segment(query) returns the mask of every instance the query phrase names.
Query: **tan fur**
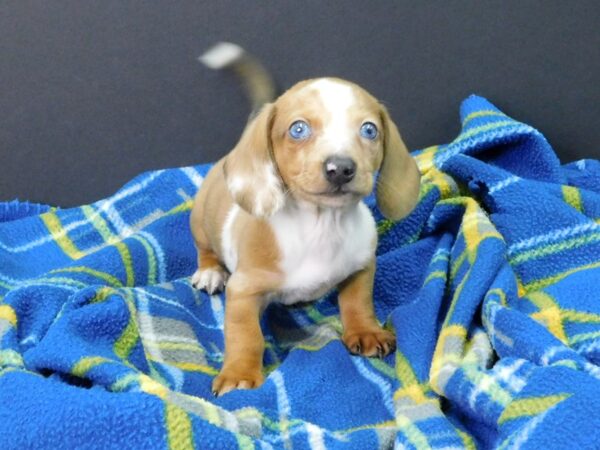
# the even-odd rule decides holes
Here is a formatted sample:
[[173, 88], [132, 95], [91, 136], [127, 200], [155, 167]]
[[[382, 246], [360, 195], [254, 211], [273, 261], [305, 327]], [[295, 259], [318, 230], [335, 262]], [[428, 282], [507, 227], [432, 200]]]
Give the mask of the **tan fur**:
[[[199, 268], [195, 276], [212, 269], [225, 283], [228, 273], [224, 266], [223, 227], [229, 212], [235, 203], [241, 207], [231, 228], [231, 234], [236, 242], [237, 265], [227, 284], [225, 323], [225, 357], [222, 370], [213, 383], [214, 394], [223, 394], [233, 389], [258, 387], [263, 382], [262, 365], [264, 341], [259, 324], [259, 317], [269, 298], [276, 294], [286, 279], [279, 267], [281, 252], [268, 219], [289, 201], [302, 202], [321, 208], [336, 208], [357, 203], [373, 189], [373, 172], [380, 170], [377, 200], [383, 213], [394, 220], [403, 217], [415, 206], [419, 190], [419, 173], [386, 109], [372, 96], [354, 84], [341, 80], [333, 80], [351, 87], [356, 102], [348, 115], [348, 119], [357, 132], [349, 138], [345, 154], [357, 163], [356, 175], [350, 184], [351, 193], [333, 199], [324, 194], [331, 187], [323, 174], [323, 162], [332, 151], [322, 137], [322, 130], [331, 120], [309, 80], [297, 84], [271, 104], [266, 104], [256, 117], [250, 121], [235, 148], [211, 169], [196, 197], [191, 216], [191, 227], [199, 254]], [[339, 305], [344, 330], [343, 341], [351, 351], [367, 356], [383, 356], [393, 350], [395, 336], [381, 328], [373, 313], [372, 294], [376, 242], [372, 242], [373, 261], [340, 284]], [[299, 119], [308, 121], [314, 132], [308, 140], [296, 141], [288, 136], [289, 125]], [[373, 142], [360, 137], [358, 130], [365, 121], [373, 122], [381, 132]]]
[[[222, 158], [211, 170], [203, 182], [202, 189], [197, 193], [191, 215], [191, 225], [197, 248], [201, 250], [212, 250], [221, 262], [223, 258], [221, 243], [221, 233], [224, 220], [234, 201], [227, 188], [222, 169], [224, 162]], [[273, 236], [267, 224], [251, 215], [241, 211], [234, 225], [234, 234], [239, 237], [247, 235], [248, 239], [241, 239], [239, 249], [240, 268], [247, 267], [251, 268], [258, 267], [275, 270], [278, 254]]]
[[[314, 196], [305, 194], [309, 192], [320, 192], [327, 189], [327, 181], [323, 178], [321, 166], [330, 149], [317, 146], [314, 141], [318, 138], [322, 126], [331, 120], [318, 97], [311, 89], [311, 79], [298, 84], [281, 96], [276, 103], [277, 113], [273, 121], [271, 136], [273, 148], [277, 149], [275, 156], [281, 175], [287, 187], [298, 197], [308, 201], [315, 201]], [[383, 155], [379, 141], [367, 142], [356, 134], [353, 144], [349, 149], [349, 155], [358, 163], [357, 176], [352, 184], [361, 199], [372, 191], [372, 173], [379, 168]], [[358, 130], [363, 122], [367, 120], [373, 122], [381, 129], [380, 106], [376, 99], [356, 85], [343, 80], [335, 79], [335, 81], [348, 85], [355, 93], [357, 100], [357, 107], [352, 115]], [[306, 141], [296, 142], [290, 139], [287, 133], [291, 123], [299, 118], [311, 122], [315, 135]]]
[[226, 186], [223, 180], [223, 169], [224, 159], [218, 161], [203, 181], [202, 187], [198, 192], [195, 198], [194, 205], [191, 214], [191, 227], [195, 241], [198, 250], [205, 249], [214, 251], [222, 261], [220, 241], [222, 224], [226, 215], [233, 203], [233, 201], [227, 192]]
[[387, 354], [395, 348], [395, 339], [393, 334], [381, 328], [375, 316], [372, 299], [372, 295], [375, 267], [374, 260], [364, 269], [356, 273], [340, 285], [339, 302], [341, 319], [344, 329], [342, 340], [350, 351], [356, 354], [381, 357]]
[[384, 160], [382, 165], [378, 182], [377, 197], [378, 205], [385, 216], [393, 220], [399, 220], [408, 214], [414, 207], [418, 200], [420, 184], [420, 175], [416, 163], [409, 153], [396, 126], [391, 119], [385, 107], [381, 106], [381, 114], [384, 125]]
[[272, 104], [266, 104], [255, 118], [248, 124], [236, 146], [225, 159], [223, 167], [228, 189], [235, 202], [247, 212], [253, 215], [262, 217], [271, 215], [283, 205], [284, 196], [283, 187], [277, 175], [277, 170], [272, 159], [272, 151], [270, 135], [272, 123], [276, 110]]

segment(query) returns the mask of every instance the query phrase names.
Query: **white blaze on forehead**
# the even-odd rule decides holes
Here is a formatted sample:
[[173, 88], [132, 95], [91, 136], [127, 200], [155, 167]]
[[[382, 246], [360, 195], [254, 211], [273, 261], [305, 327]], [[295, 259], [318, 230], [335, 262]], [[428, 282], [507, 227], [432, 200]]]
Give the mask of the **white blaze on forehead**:
[[323, 137], [328, 144], [332, 146], [332, 150], [343, 151], [351, 144], [353, 137], [357, 131], [353, 129], [354, 125], [350, 123], [350, 119], [349, 112], [356, 102], [354, 90], [347, 84], [328, 79], [320, 79], [308, 85], [307, 88], [311, 88], [316, 90], [320, 98], [327, 113], [328, 119], [323, 125]]

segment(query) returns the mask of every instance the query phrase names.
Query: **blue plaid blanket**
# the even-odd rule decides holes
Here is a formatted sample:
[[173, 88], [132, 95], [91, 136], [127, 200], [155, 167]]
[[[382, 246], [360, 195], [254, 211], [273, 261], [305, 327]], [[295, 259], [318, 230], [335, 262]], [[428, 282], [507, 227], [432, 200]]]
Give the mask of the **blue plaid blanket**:
[[410, 216], [397, 224], [383, 219], [371, 198], [366, 199], [377, 220], [380, 239], [374, 297], [377, 314], [397, 335], [398, 351], [382, 360], [351, 356], [340, 341], [341, 328], [334, 293], [315, 303], [298, 307], [270, 306], [264, 317], [266, 383], [259, 389], [238, 391], [213, 399], [209, 387], [222, 362], [224, 298], [191, 289], [189, 277], [195, 268], [195, 251], [187, 225], [192, 199], [209, 167], [203, 166], [156, 171], [135, 178], [110, 198], [78, 208], [60, 209], [10, 202], [0, 207], [0, 449], [87, 448], [181, 449], [185, 448], [338, 449], [412, 448], [594, 448], [600, 443], [600, 163], [591, 159], [562, 166], [544, 137], [532, 127], [509, 118], [484, 99], [472, 95], [461, 106], [462, 132], [453, 142], [414, 152], [423, 177], [420, 202]]

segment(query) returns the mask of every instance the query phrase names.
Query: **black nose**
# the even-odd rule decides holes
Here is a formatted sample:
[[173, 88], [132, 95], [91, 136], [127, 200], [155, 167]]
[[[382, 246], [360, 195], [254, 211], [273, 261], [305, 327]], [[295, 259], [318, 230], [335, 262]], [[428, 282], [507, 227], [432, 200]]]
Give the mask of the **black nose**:
[[353, 179], [356, 172], [356, 163], [351, 158], [338, 156], [332, 156], [325, 160], [323, 167], [325, 178], [331, 183], [337, 186], [340, 186], [349, 182]]

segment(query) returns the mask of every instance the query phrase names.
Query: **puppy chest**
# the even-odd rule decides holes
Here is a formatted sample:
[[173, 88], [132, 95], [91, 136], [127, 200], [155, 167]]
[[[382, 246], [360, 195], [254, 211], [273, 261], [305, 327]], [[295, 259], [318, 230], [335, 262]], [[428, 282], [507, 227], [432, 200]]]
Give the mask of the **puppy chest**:
[[316, 299], [324, 295], [349, 276], [367, 265], [373, 256], [376, 235], [375, 224], [368, 210], [364, 207], [367, 213], [360, 211], [347, 217], [320, 217], [321, 221], [310, 222], [310, 217], [302, 223], [302, 218], [293, 224], [288, 223], [286, 227], [278, 228], [276, 232], [281, 253], [280, 268], [284, 274], [285, 280], [279, 293], [279, 301], [288, 304]]
[[282, 262], [281, 266], [285, 274], [285, 282], [282, 287], [280, 300], [284, 303], [313, 300], [325, 294], [350, 275], [365, 266], [369, 260], [366, 248], [361, 258], [349, 254], [341, 248], [315, 248], [311, 246], [309, 248], [299, 249], [299, 253], [295, 257], [290, 255]]

